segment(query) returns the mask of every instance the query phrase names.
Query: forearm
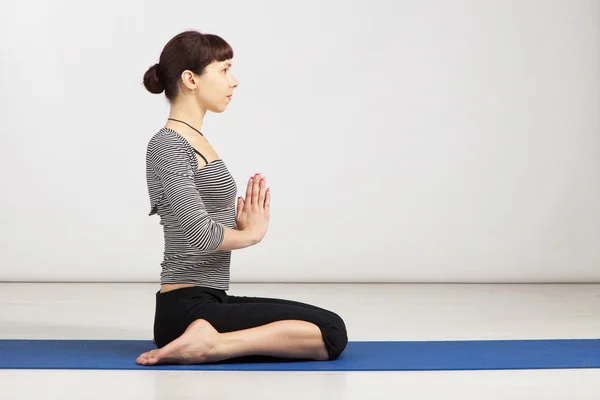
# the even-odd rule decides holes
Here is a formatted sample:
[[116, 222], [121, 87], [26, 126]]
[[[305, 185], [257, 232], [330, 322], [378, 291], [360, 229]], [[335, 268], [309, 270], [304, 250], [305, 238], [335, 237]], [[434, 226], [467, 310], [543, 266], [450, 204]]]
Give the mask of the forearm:
[[217, 250], [234, 250], [249, 247], [258, 243], [258, 240], [256, 240], [254, 235], [249, 231], [227, 228], [229, 227], [224, 227], [224, 234], [223, 239]]

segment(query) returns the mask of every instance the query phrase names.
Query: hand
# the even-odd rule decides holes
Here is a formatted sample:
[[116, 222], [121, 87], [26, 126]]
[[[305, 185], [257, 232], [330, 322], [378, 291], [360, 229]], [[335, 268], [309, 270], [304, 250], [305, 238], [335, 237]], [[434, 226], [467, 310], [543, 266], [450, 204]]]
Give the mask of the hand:
[[248, 232], [257, 243], [263, 239], [266, 233], [270, 216], [270, 189], [266, 188], [266, 180], [259, 174], [250, 178], [248, 182], [245, 200], [239, 196], [237, 204], [236, 223], [238, 229]]

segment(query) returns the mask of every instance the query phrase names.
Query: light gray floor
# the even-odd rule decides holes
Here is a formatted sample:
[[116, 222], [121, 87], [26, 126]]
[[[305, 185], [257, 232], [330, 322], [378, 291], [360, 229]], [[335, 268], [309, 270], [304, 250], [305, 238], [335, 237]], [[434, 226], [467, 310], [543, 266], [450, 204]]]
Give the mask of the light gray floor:
[[[434, 398], [479, 399], [600, 399], [600, 369], [583, 370], [464, 371], [432, 372], [327, 372], [124, 371], [0, 370], [0, 398], [5, 399], [285, 399], [430, 399]], [[319, 284], [232, 284], [230, 294], [278, 297], [311, 303], [335, 311], [345, 319], [351, 340], [531, 339], [548, 338], [600, 338], [600, 285], [380, 285], [358, 284], [329, 285]], [[156, 284], [43, 284], [2, 283], [0, 287], [0, 338], [143, 339], [151, 339], [154, 308], [154, 295], [158, 288]]]

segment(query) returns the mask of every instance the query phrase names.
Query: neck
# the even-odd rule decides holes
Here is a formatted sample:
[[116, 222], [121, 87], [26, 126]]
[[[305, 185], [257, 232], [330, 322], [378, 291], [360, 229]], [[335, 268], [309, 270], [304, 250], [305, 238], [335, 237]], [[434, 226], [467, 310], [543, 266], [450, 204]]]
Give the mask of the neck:
[[[169, 116], [171, 118], [183, 121], [200, 131], [202, 130], [203, 121], [206, 111], [196, 104], [192, 104], [189, 102], [172, 104]], [[178, 130], [191, 130], [188, 126], [179, 122], [167, 120], [167, 126], [176, 126]]]

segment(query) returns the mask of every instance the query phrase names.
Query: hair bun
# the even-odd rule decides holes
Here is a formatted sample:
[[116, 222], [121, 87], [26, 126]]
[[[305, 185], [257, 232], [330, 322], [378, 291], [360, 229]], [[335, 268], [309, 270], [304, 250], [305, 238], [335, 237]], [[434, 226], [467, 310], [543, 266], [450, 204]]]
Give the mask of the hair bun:
[[144, 75], [144, 79], [143, 81], [144, 85], [148, 91], [155, 94], [159, 94], [163, 92], [165, 88], [162, 83], [160, 78], [159, 67], [160, 67], [158, 63], [156, 63], [148, 69]]

